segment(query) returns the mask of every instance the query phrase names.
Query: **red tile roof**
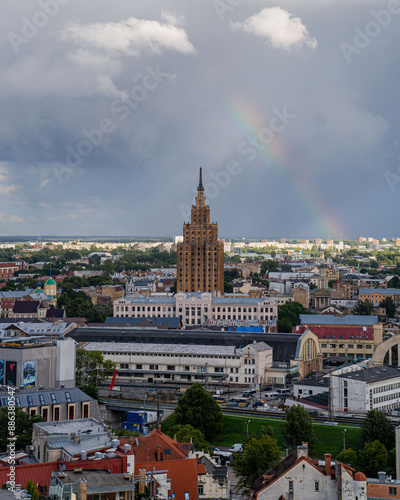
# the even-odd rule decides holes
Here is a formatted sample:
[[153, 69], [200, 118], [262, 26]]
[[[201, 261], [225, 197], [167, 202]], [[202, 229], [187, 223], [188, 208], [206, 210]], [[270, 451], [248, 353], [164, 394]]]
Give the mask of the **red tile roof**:
[[350, 326], [352, 327], [340, 326], [325, 326], [313, 325], [309, 326], [305, 325], [300, 325], [293, 327], [293, 333], [297, 333], [302, 334], [307, 330], [311, 330], [319, 339], [331, 339], [329, 338], [338, 339], [342, 338], [345, 339], [352, 339], [373, 340], [373, 327], [369, 326], [362, 327], [358, 327]]
[[[43, 463], [19, 465], [15, 466], [15, 477], [16, 484], [20, 484], [24, 489], [28, 480], [30, 480], [36, 485], [46, 486], [48, 491], [49, 484], [52, 471], [57, 472], [60, 468], [60, 464], [57, 460], [56, 462], [47, 462]], [[126, 457], [120, 457], [98, 460], [92, 460], [64, 462], [67, 470], [72, 470], [78, 466], [84, 469], [109, 469], [113, 473], [122, 473], [126, 471], [127, 459]], [[0, 467], [0, 485], [6, 483], [9, 479], [6, 474], [10, 471], [10, 467]]]
[[[187, 457], [190, 451], [190, 443], [179, 443], [157, 429], [154, 429], [148, 436], [141, 436], [134, 439], [130, 438], [119, 438], [120, 446], [124, 444], [130, 444], [138, 462], [145, 462], [149, 460], [156, 460], [157, 453], [162, 453], [162, 460], [165, 461], [188, 458]], [[135, 441], [138, 443], [138, 446], [134, 445]], [[164, 452], [169, 449], [168, 453]]]
[[185, 500], [185, 493], [189, 493], [189, 500], [198, 500], [197, 460], [194, 457], [193, 459], [179, 460], [174, 460], [151, 462], [135, 462], [135, 475], [139, 475], [139, 469], [145, 469], [148, 471], [156, 470], [157, 471], [168, 471], [167, 477], [171, 480], [171, 493], [175, 495], [176, 500]]

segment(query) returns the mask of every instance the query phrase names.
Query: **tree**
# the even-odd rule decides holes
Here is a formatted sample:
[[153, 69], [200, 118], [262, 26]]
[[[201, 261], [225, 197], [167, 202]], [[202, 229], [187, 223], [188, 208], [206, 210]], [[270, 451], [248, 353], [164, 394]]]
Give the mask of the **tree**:
[[188, 424], [184, 425], [173, 425], [166, 434], [180, 442], [186, 443], [193, 442], [195, 450], [201, 450], [207, 453], [211, 451], [209, 443], [205, 440], [205, 436], [200, 430], [195, 428]]
[[357, 453], [354, 449], [350, 448], [341, 451], [337, 456], [337, 460], [355, 469], [359, 468], [358, 467], [358, 460]]
[[246, 443], [242, 452], [234, 455], [234, 459], [232, 467], [239, 479], [238, 484], [239, 488], [246, 491], [252, 488], [255, 480], [275, 465], [281, 459], [281, 453], [275, 438], [267, 434], [257, 437], [253, 437]]
[[291, 272], [293, 271], [292, 266], [291, 266], [288, 264], [282, 264], [280, 268], [281, 272]]
[[386, 310], [386, 317], [393, 318], [395, 317], [396, 313], [396, 307], [392, 298], [390, 297], [386, 297], [386, 298], [382, 300], [379, 304], [379, 306], [385, 308]]
[[370, 443], [365, 444], [364, 448], [360, 451], [359, 458], [359, 465], [361, 469], [368, 477], [372, 477], [377, 476], [379, 471], [386, 471], [386, 468], [388, 460], [388, 453], [384, 445], [377, 440]]
[[[300, 324], [300, 315], [308, 312], [300, 303], [296, 302], [286, 302], [288, 303], [278, 306], [278, 332], [292, 332], [292, 327]], [[281, 324], [284, 330], [279, 330], [279, 321], [284, 319], [288, 320], [290, 323], [290, 328], [288, 322], [282, 323]]]
[[100, 381], [112, 374], [116, 367], [116, 363], [109, 360], [105, 360], [101, 352], [97, 351], [87, 351], [82, 348], [78, 348], [76, 352], [76, 382], [78, 386], [83, 385], [87, 388], [90, 385], [98, 386]]
[[292, 333], [292, 326], [293, 326], [291, 322], [288, 318], [283, 318], [278, 320], [278, 332], [283, 333]]
[[39, 495], [34, 483], [30, 480], [27, 481], [26, 489], [29, 495], [30, 493], [31, 497], [31, 500], [39, 500]]
[[273, 272], [278, 270], [279, 264], [278, 266], [278, 261], [274, 260], [266, 260], [261, 263], [261, 268], [260, 266], [261, 272], [261, 274], [264, 275], [268, 272]]
[[389, 280], [388, 284], [388, 288], [400, 288], [400, 278], [398, 276], [394, 276], [391, 280]]
[[195, 383], [187, 390], [184, 397], [179, 400], [174, 414], [176, 423], [184, 425], [189, 424], [203, 433], [207, 441], [211, 441], [213, 437], [217, 435], [222, 429], [222, 412], [220, 406], [216, 403], [212, 397], [199, 383]]
[[355, 315], [370, 315], [372, 314], [374, 310], [374, 306], [372, 302], [367, 299], [367, 300], [363, 301], [359, 301], [357, 305], [352, 309], [352, 313]]
[[310, 450], [314, 445], [316, 440], [313, 428], [312, 419], [302, 405], [293, 405], [286, 411], [286, 420], [283, 431], [283, 435], [286, 441], [290, 446], [295, 447], [299, 445], [303, 442], [307, 442]]
[[[25, 447], [32, 444], [32, 433], [33, 423], [40, 422], [46, 421], [41, 416], [37, 415], [32, 417], [20, 408], [15, 406], [15, 450], [21, 449], [25, 450]], [[0, 429], [6, 429], [9, 422], [8, 411], [8, 407], [2, 407], [0, 410]], [[5, 452], [9, 443], [8, 437], [6, 432], [2, 432], [0, 435], [0, 451]]]
[[375, 409], [368, 411], [361, 429], [361, 443], [363, 448], [366, 444], [378, 440], [389, 452], [395, 445], [395, 432], [391, 425], [390, 421], [382, 411]]
[[79, 388], [86, 394], [92, 398], [98, 400], [99, 398], [99, 392], [98, 388], [94, 383], [90, 383], [90, 384], [81, 385]]

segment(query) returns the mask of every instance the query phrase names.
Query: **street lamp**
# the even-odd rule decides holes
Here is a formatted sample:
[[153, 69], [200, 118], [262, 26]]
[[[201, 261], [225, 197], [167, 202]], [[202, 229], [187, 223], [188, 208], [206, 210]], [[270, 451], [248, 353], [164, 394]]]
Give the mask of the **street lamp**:
[[343, 437], [343, 448], [345, 451], [345, 437], [347, 429], [345, 429], [342, 431]]
[[249, 432], [248, 427], [249, 429], [249, 424], [251, 420], [248, 420], [246, 423], [246, 428], [247, 440], [249, 440]]

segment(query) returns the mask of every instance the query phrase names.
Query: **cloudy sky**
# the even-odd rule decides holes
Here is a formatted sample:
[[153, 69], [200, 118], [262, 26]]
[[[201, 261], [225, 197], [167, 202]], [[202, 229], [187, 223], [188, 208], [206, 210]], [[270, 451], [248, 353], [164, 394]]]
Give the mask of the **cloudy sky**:
[[79, 235], [170, 236], [180, 233], [193, 203], [200, 165], [213, 220], [218, 221], [220, 237], [274, 238], [279, 236], [313, 238], [399, 237], [400, 180], [399, 59], [400, 33], [400, 2], [396, 0], [279, 0], [206, 0], [199, 2], [183, 0], [18, 0], [2, 0], [0, 10], [1, 43], [0, 116], [0, 235]]

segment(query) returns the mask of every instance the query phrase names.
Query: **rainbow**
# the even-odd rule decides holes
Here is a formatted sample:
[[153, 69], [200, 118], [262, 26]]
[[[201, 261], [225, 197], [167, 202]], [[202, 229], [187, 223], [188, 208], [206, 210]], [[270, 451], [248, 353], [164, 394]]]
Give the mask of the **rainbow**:
[[[315, 237], [334, 239], [342, 238], [349, 234], [343, 222], [333, 213], [327, 211], [326, 205], [319, 194], [319, 190], [312, 185], [312, 178], [301, 176], [301, 169], [291, 167], [285, 157], [284, 134], [276, 133], [270, 144], [266, 145], [264, 150], [257, 152], [257, 157], [262, 156], [269, 167], [271, 167], [283, 177], [285, 182], [289, 187], [293, 195], [299, 202], [308, 215], [315, 230]], [[233, 132], [241, 137], [243, 134], [257, 136], [259, 130], [266, 127], [271, 117], [262, 116], [249, 105], [235, 98], [230, 100], [229, 107], [229, 125]]]

